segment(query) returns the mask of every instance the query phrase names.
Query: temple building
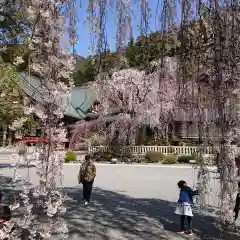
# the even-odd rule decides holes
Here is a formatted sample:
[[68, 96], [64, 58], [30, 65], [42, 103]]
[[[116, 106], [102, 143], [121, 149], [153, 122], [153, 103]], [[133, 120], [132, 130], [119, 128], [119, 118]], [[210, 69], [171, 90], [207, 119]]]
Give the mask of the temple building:
[[[196, 109], [189, 112], [180, 109], [176, 110], [173, 116], [173, 121], [170, 123], [166, 133], [166, 139], [178, 139], [178, 142], [182, 141], [182, 142], [186, 141], [197, 142], [199, 139], [199, 135], [202, 131], [200, 128], [200, 124], [206, 117], [209, 123], [213, 120], [212, 111], [205, 111], [200, 114], [202, 119], [197, 118], [196, 116], [199, 116]], [[71, 97], [68, 103], [68, 106], [64, 114], [64, 121], [67, 126], [72, 124], [80, 120], [84, 119], [88, 121], [92, 119], [96, 118], [95, 108], [97, 108], [100, 103], [97, 102], [93, 90], [86, 86], [77, 86], [72, 89]], [[44, 94], [44, 89], [40, 83], [39, 77], [33, 75], [29, 76], [26, 72], [20, 72], [19, 75], [19, 82], [20, 86], [25, 93], [34, 101], [38, 103], [43, 104]], [[140, 145], [147, 144], [148, 139], [153, 139], [154, 137], [153, 131], [147, 126], [140, 128], [136, 137], [136, 144]], [[40, 138], [41, 133], [40, 129], [31, 129], [30, 136], [39, 136]], [[111, 118], [114, 122], [114, 115], [116, 116], [120, 111], [117, 109], [113, 109], [113, 113]], [[6, 133], [2, 133], [2, 137], [6, 139]]]
[[[68, 106], [64, 114], [64, 124], [68, 125], [72, 124], [86, 117], [87, 113], [91, 108], [93, 103], [95, 100], [94, 96], [88, 88], [83, 86], [84, 87], [74, 87], [72, 90], [71, 97], [68, 103]], [[19, 86], [23, 91], [27, 95], [28, 95], [33, 102], [41, 104], [44, 104], [44, 91], [45, 93], [44, 87], [42, 87], [40, 82], [39, 77], [32, 75], [29, 76], [27, 72], [20, 72], [19, 75]], [[7, 128], [0, 130], [1, 141], [1, 145], [5, 146], [12, 144], [16, 141], [14, 134], [11, 130]], [[32, 127], [27, 137], [41, 137], [41, 129], [36, 128]]]

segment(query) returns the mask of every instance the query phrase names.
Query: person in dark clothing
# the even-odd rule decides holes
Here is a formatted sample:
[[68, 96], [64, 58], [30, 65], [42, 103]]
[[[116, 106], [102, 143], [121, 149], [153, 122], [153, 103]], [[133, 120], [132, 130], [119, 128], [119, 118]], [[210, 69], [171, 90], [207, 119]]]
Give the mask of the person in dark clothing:
[[[178, 182], [178, 186], [180, 190], [180, 192], [177, 206], [175, 212], [176, 214], [180, 215], [180, 221], [181, 233], [186, 233], [187, 235], [191, 235], [193, 234], [192, 227], [192, 219], [193, 215], [192, 211], [193, 199], [194, 196], [198, 195], [198, 191], [194, 191], [189, 187], [187, 185], [185, 181], [182, 180]], [[187, 217], [188, 227], [186, 232], [185, 230], [185, 225], [184, 227], [185, 220]]]
[[95, 164], [91, 161], [91, 157], [90, 155], [86, 155], [85, 157], [85, 161], [81, 165], [78, 177], [79, 184], [82, 183], [83, 185], [83, 197], [84, 205], [88, 205], [90, 202], [90, 201], [94, 180], [96, 176], [96, 169]]
[[83, 195], [84, 205], [88, 205], [90, 202], [92, 190], [93, 185], [93, 181], [91, 181], [89, 182], [84, 180], [83, 183]]
[[236, 221], [239, 215], [240, 205], [240, 182], [238, 182], [238, 193], [236, 197], [235, 207], [234, 208], [234, 212], [235, 216], [234, 217], [235, 221]]

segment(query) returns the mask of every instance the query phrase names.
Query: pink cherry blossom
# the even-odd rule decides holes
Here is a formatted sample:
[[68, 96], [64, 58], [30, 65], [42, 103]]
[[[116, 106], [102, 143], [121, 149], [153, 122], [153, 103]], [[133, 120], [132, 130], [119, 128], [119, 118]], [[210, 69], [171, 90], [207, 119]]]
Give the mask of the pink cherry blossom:
[[97, 94], [98, 100], [101, 104], [101, 111], [103, 115], [110, 112], [112, 108], [118, 108], [122, 110], [122, 117], [112, 124], [112, 131], [120, 130], [121, 134], [119, 136], [125, 139], [127, 134], [142, 125], [149, 125], [163, 130], [177, 104], [177, 80], [176, 82], [177, 64], [176, 59], [172, 58], [164, 58], [163, 63], [160, 61], [153, 63], [158, 66], [157, 70], [150, 74], [146, 74], [145, 72], [134, 69], [126, 69], [114, 72], [110, 78], [106, 76], [104, 80], [101, 76], [92, 85]]
[[[39, 178], [39, 184], [35, 187], [28, 185], [23, 189], [21, 196], [26, 212], [19, 221], [25, 222], [20, 227], [35, 230], [30, 232], [29, 238], [34, 239], [37, 233], [46, 238], [50, 236], [54, 231], [66, 235], [67, 231], [65, 227], [61, 230], [59, 220], [64, 227], [64, 223], [62, 216], [65, 211], [64, 203], [65, 197], [61, 194], [57, 188], [57, 181], [63, 181], [63, 167], [64, 155], [61, 150], [62, 144], [66, 139], [67, 130], [63, 127], [62, 120], [66, 108], [67, 110], [71, 90], [73, 86], [73, 81], [72, 77], [75, 64], [74, 57], [69, 53], [71, 49], [63, 49], [62, 43], [62, 39], [67, 34], [66, 29], [74, 28], [66, 17], [65, 13], [70, 17], [69, 10], [73, 16], [74, 9], [68, 9], [69, 4], [69, 0], [45, 0], [41, 1], [31, 0], [22, 5], [28, 19], [32, 24], [32, 29], [28, 31], [26, 37], [29, 53], [29, 73], [40, 75], [41, 100], [37, 105], [29, 101], [25, 101], [26, 106], [25, 113], [30, 114], [35, 114], [40, 120], [44, 136], [49, 141], [37, 149], [35, 154], [37, 170], [37, 175]], [[16, 158], [17, 163], [14, 172], [14, 180], [21, 178], [16, 171], [19, 164], [20, 158]], [[44, 210], [45, 218], [43, 219], [37, 213], [39, 208]], [[16, 64], [22, 63], [22, 58], [16, 57]], [[20, 123], [15, 123], [13, 127], [20, 126]], [[43, 221], [46, 223], [45, 229], [42, 227]], [[45, 222], [49, 217], [49, 224]], [[71, 41], [72, 34], [69, 39], [70, 43]]]

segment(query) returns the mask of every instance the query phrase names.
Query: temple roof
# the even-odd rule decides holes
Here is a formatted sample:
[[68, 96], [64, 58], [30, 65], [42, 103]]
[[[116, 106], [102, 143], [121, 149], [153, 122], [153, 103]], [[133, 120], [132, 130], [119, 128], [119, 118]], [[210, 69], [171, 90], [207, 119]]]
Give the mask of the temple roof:
[[[71, 97], [69, 102], [68, 107], [65, 112], [65, 116], [69, 116], [80, 120], [88, 116], [89, 116], [88, 112], [91, 107], [96, 99], [96, 96], [91, 88], [87, 86], [77, 86], [72, 89]], [[210, 121], [216, 121], [217, 117], [217, 112], [213, 109], [205, 109], [199, 113], [198, 109], [190, 109], [186, 110], [180, 109], [175, 109], [173, 116], [173, 120], [177, 122], [192, 122], [196, 121], [196, 122], [205, 120]], [[20, 86], [24, 91], [28, 95], [38, 102], [44, 105], [44, 100], [43, 96], [48, 92], [40, 85], [39, 77], [31, 75], [30, 76], [25, 72], [19, 73], [20, 77]], [[232, 120], [237, 120], [237, 115], [235, 111], [232, 110], [225, 116]], [[112, 116], [109, 118], [117, 118], [117, 116], [113, 116], [116, 111], [117, 114], [120, 110], [115, 108], [110, 111]]]
[[[68, 107], [64, 113], [66, 116], [70, 116], [78, 119], [82, 119], [86, 116], [86, 112], [89, 110], [93, 103], [95, 99], [93, 92], [90, 88], [84, 86], [82, 87], [74, 87], [72, 90], [70, 101], [68, 103]], [[39, 103], [44, 104], [44, 95], [48, 93], [40, 83], [39, 77], [31, 75], [30, 76], [25, 72], [21, 72], [20, 74], [19, 72], [20, 79], [19, 77], [20, 86], [26, 94], [32, 98]]]

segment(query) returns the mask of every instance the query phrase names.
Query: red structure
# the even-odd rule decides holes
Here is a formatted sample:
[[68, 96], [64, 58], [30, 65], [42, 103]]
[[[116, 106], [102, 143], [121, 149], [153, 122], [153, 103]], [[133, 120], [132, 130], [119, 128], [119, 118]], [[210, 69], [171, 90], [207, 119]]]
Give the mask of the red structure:
[[16, 141], [15, 143], [17, 143], [22, 141], [26, 143], [46, 143], [50, 140], [46, 138], [36, 137], [23, 137], [23, 138]]

